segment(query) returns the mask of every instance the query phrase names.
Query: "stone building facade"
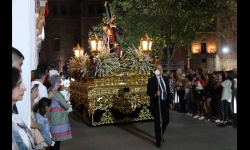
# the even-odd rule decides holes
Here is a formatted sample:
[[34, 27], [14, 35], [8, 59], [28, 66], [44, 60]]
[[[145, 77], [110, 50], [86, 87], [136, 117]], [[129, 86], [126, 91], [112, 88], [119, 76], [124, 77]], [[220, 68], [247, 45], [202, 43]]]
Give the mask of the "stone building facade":
[[40, 51], [40, 62], [48, 64], [52, 61], [56, 61], [58, 64], [58, 69], [60, 73], [63, 66], [67, 63], [70, 58], [74, 56], [73, 48], [79, 43], [80, 46], [84, 48], [85, 52], [89, 53], [88, 37], [88, 33], [91, 29], [92, 26], [100, 24], [102, 19], [102, 15], [105, 11], [103, 5], [103, 1], [99, 0], [93, 0], [89, 1], [85, 0], [80, 1], [78, 0], [49, 0], [49, 9], [50, 11], [48, 17], [46, 18], [45, 33], [45, 38], [42, 43], [42, 47]]
[[[229, 30], [222, 35], [226, 38], [224, 38], [217, 32], [203, 32], [197, 33], [200, 37], [201, 41], [196, 41], [191, 44], [191, 54], [192, 52], [194, 58], [190, 59], [190, 66], [193, 68], [200, 68], [207, 69], [211, 71], [216, 71], [224, 69], [227, 70], [231, 70], [235, 68], [237, 68], [237, 18], [234, 18], [231, 20], [233, 25], [236, 29], [235, 31]], [[222, 26], [228, 26], [226, 25], [224, 20], [218, 19], [217, 19], [216, 23], [216, 27], [219, 31], [221, 27]], [[232, 34], [232, 32], [236, 33], [236, 34]]]
[[[217, 31], [218, 32], [214, 32], [196, 33], [201, 37], [200, 41], [193, 42], [191, 46], [191, 51], [194, 55], [193, 59], [190, 59], [190, 63], [192, 68], [205, 68], [211, 70], [223, 70], [221, 69], [229, 70], [233, 70], [231, 69], [237, 68], [237, 1], [234, 1], [234, 9], [233, 9], [229, 12], [227, 12], [227, 16], [224, 18], [217, 18], [215, 23], [215, 27]], [[202, 44], [204, 45], [205, 43], [206, 48], [202, 51]], [[224, 51], [226, 47], [227, 51]]]

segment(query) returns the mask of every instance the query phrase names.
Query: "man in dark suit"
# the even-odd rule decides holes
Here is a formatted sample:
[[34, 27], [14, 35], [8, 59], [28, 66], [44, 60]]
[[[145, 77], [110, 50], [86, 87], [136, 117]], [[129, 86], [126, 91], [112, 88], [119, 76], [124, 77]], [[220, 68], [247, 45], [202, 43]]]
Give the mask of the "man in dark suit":
[[161, 142], [164, 141], [162, 136], [169, 122], [169, 109], [173, 109], [172, 102], [173, 100], [170, 94], [169, 84], [168, 79], [167, 77], [162, 75], [163, 73], [163, 69], [161, 64], [157, 64], [154, 68], [155, 72], [155, 75], [148, 79], [147, 88], [147, 95], [150, 96], [150, 109], [152, 114], [154, 118], [154, 126], [156, 142], [156, 147], [161, 147]]

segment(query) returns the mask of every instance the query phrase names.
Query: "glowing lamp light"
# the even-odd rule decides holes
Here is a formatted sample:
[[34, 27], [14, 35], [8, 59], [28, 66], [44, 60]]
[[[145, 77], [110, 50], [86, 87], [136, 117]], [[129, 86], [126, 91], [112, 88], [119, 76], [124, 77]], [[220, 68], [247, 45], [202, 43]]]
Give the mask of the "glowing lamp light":
[[143, 53], [148, 54], [150, 52], [151, 52], [152, 43], [153, 43], [152, 39], [150, 38], [149, 37], [147, 33], [146, 33], [144, 38], [141, 38], [140, 42], [140, 46]]
[[99, 52], [100, 54], [101, 49], [103, 45], [103, 41], [102, 38], [99, 38], [96, 33], [95, 31], [94, 34], [95, 35], [93, 35], [89, 38], [88, 43], [90, 44], [91, 50], [91, 52], [96, 56]]
[[222, 50], [223, 53], [228, 53], [229, 49], [226, 47], [225, 46]]
[[97, 45], [95, 40], [91, 40], [93, 41], [90, 41], [91, 49], [91, 51], [93, 51], [97, 50]]
[[208, 53], [215, 53], [215, 48], [210, 48], [210, 52]]
[[74, 54], [77, 58], [78, 57], [83, 56], [84, 52], [83, 46], [82, 48], [79, 44], [79, 42], [76, 47], [73, 48]]

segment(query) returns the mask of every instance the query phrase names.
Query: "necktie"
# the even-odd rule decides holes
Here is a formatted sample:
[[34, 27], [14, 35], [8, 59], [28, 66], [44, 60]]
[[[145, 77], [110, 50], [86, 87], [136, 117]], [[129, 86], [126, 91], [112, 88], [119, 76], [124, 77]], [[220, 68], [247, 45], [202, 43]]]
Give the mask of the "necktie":
[[163, 92], [163, 99], [166, 99], [167, 98], [167, 94], [165, 88], [163, 81], [163, 78], [161, 76], [160, 79], [161, 88]]

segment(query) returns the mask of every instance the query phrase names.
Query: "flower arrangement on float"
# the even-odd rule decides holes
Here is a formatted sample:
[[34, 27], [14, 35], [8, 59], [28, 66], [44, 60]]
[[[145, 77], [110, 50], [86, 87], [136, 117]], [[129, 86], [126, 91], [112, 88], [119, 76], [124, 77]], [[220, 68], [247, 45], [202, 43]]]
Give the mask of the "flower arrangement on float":
[[77, 79], [82, 80], [86, 77], [93, 79], [93, 80], [99, 77], [109, 76], [113, 76], [115, 73], [120, 71], [124, 69], [135, 70], [137, 70], [139, 74], [144, 73], [151, 73], [153, 70], [151, 62], [151, 57], [147, 55], [144, 54], [139, 48], [135, 48], [135, 46], [131, 46], [133, 47], [130, 47], [125, 51], [121, 60], [116, 56], [112, 53], [109, 53], [104, 50], [102, 51], [93, 58], [90, 58], [86, 53], [81, 57], [80, 58], [75, 56], [70, 59], [68, 65], [68, 70], [72, 77]]
[[88, 55], [85, 52], [85, 54], [79, 57], [75, 56], [70, 58], [68, 65], [67, 64], [68, 68], [68, 72], [75, 78], [80, 78], [80, 79], [84, 78], [85, 75], [88, 74], [91, 63]]
[[129, 69], [134, 69], [139, 71], [139, 74], [144, 73], [149, 73], [153, 71], [152, 64], [151, 62], [152, 58], [148, 55], [142, 52], [140, 48], [135, 48], [135, 46], [128, 48], [125, 54], [127, 56], [123, 59], [124, 61], [124, 62]]
[[114, 53], [101, 52], [94, 58], [95, 66], [95, 71], [94, 76], [96, 77], [97, 75], [101, 77], [106, 76], [113, 76], [114, 74], [114, 72], [119, 71], [122, 69], [122, 65], [118, 57], [116, 57]]

